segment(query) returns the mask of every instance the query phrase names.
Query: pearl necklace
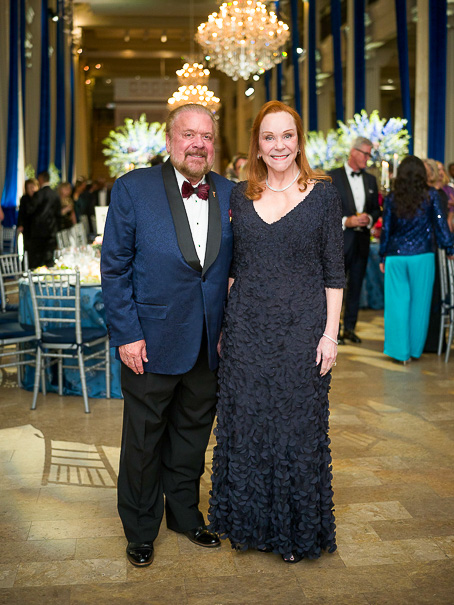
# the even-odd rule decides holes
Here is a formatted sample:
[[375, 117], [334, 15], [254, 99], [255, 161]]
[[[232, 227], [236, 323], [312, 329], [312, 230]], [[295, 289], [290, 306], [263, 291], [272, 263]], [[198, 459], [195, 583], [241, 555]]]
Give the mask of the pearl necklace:
[[295, 177], [288, 185], [281, 189], [277, 189], [270, 186], [268, 182], [268, 178], [266, 178], [266, 186], [271, 190], [275, 192], [282, 192], [288, 189], [289, 188], [296, 182], [299, 177], [301, 173], [301, 171], [299, 171]]

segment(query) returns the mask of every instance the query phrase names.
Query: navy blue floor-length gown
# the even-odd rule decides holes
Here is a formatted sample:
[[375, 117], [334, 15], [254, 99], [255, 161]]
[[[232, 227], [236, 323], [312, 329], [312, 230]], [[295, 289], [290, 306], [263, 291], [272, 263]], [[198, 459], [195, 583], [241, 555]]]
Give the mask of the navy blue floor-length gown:
[[331, 375], [320, 377], [320, 367], [315, 365], [317, 346], [326, 324], [326, 288], [342, 288], [344, 283], [343, 242], [340, 201], [336, 190], [328, 181], [318, 182], [304, 200], [278, 221], [268, 224], [260, 218], [251, 201], [244, 195], [245, 183], [239, 184], [232, 193], [231, 208], [234, 236], [233, 285], [230, 291], [223, 333], [216, 434], [209, 516], [210, 528], [231, 541], [235, 548], [266, 548], [285, 555], [296, 553], [312, 559], [320, 556], [322, 549], [333, 552], [336, 548], [331, 481], [331, 458], [328, 433], [328, 393]]

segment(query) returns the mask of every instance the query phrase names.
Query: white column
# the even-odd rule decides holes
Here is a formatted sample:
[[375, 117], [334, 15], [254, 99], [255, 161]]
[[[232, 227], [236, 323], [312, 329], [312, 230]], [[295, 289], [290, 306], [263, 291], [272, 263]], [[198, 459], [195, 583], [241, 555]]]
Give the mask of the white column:
[[454, 162], [454, 87], [454, 20], [451, 16], [451, 23], [452, 25], [448, 30], [447, 59], [447, 79], [446, 102], [446, 131], [445, 154], [445, 165]]
[[414, 154], [422, 158], [427, 157], [428, 139], [428, 101], [429, 53], [429, 0], [417, 0], [418, 16], [416, 27], [416, 55], [415, 100], [414, 135]]

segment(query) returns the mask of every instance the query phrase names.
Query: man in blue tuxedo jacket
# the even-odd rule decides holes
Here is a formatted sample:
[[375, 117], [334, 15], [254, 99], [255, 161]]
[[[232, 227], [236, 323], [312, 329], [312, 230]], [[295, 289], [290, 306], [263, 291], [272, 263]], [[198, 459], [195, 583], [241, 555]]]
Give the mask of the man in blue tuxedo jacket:
[[146, 566], [153, 562], [153, 546], [165, 509], [168, 528], [186, 535], [192, 542], [205, 547], [220, 546], [219, 537], [208, 531], [199, 508], [199, 482], [204, 470], [204, 459], [215, 413], [217, 352], [232, 253], [232, 234], [229, 217], [229, 197], [234, 184], [212, 171], [217, 123], [210, 112], [201, 105], [190, 104], [173, 110], [168, 117], [166, 139], [170, 160], [160, 166], [135, 170], [118, 179], [113, 187], [103, 240], [101, 267], [103, 294], [110, 338], [122, 362], [121, 375], [124, 404], [124, 419], [118, 483], [118, 508], [128, 542], [127, 557], [134, 566]]
[[339, 336], [339, 343], [344, 344], [345, 340], [350, 340], [355, 343], [361, 343], [361, 339], [355, 332], [362, 285], [367, 266], [370, 244], [370, 229], [379, 217], [380, 212], [377, 183], [375, 177], [364, 170], [370, 157], [373, 144], [369, 139], [362, 137], [357, 137], [353, 143], [348, 160], [345, 165], [328, 173], [332, 177], [332, 181], [338, 190], [342, 201], [342, 221], [344, 233], [344, 258], [347, 281], [345, 297], [343, 320], [344, 326], [343, 334]]

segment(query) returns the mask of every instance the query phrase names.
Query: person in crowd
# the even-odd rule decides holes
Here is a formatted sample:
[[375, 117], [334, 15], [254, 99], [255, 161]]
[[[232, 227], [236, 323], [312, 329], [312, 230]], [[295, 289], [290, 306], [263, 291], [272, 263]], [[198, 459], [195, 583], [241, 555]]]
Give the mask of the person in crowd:
[[453, 162], [448, 165], [448, 173], [450, 181], [450, 182], [454, 184], [454, 162]]
[[68, 229], [74, 226], [77, 222], [74, 206], [74, 202], [72, 198], [72, 185], [68, 182], [63, 182], [59, 185], [58, 190], [61, 206], [61, 213], [59, 229], [60, 230]]
[[239, 153], [233, 157], [226, 169], [225, 176], [233, 182], [237, 183], [244, 179], [242, 178], [244, 174], [244, 169], [247, 163], [247, 154]]
[[204, 459], [215, 413], [218, 356], [217, 348], [226, 297], [233, 238], [229, 217], [229, 197], [234, 184], [213, 172], [217, 123], [208, 109], [196, 104], [188, 104], [171, 111], [166, 122], [166, 142], [170, 160], [164, 164], [127, 173], [115, 182], [104, 233], [101, 264], [102, 285], [111, 344], [117, 347], [122, 364], [121, 377], [124, 400], [124, 419], [118, 485], [118, 508], [128, 542], [127, 558], [135, 566], [147, 566], [153, 561], [153, 546], [164, 512], [164, 494], [167, 526], [203, 548], [220, 546], [219, 537], [207, 530], [199, 505], [200, 478], [204, 470]]
[[30, 228], [30, 235], [28, 247], [29, 265], [31, 269], [41, 266], [52, 266], [54, 262], [53, 254], [56, 248], [56, 235], [60, 227], [61, 209], [60, 199], [58, 193], [51, 188], [49, 182], [50, 177], [48, 171], [44, 171], [38, 174], [39, 189], [33, 196], [30, 202], [25, 206], [25, 210]]
[[110, 190], [107, 186], [106, 178], [99, 178], [94, 181], [93, 192], [93, 201], [92, 214], [94, 214], [94, 206], [108, 206], [110, 203]]
[[24, 186], [25, 193], [20, 200], [18, 215], [17, 230], [18, 233], [22, 233], [24, 249], [29, 255], [30, 251], [31, 223], [28, 212], [28, 208], [34, 195], [39, 190], [39, 184], [36, 178], [26, 179]]
[[441, 188], [447, 197], [447, 215], [448, 225], [451, 232], [454, 231], [454, 184], [451, 183], [447, 174], [444, 167], [443, 163], [437, 161], [437, 165], [439, 174], [439, 187], [435, 187], [439, 190]]
[[[428, 353], [434, 353], [438, 352], [441, 320], [441, 306], [440, 273], [439, 260], [437, 255], [435, 255], [435, 274], [432, 292], [432, 299], [429, 318], [429, 325], [427, 331], [427, 337], [423, 352]], [[444, 191], [442, 183], [442, 176], [439, 169], [439, 164], [436, 160], [428, 158], [423, 160], [426, 171], [427, 180], [427, 184], [437, 190], [439, 195], [440, 205], [444, 215], [448, 220], [449, 205], [448, 194]], [[442, 345], [445, 346], [444, 335]]]
[[232, 180], [235, 182], [239, 182], [243, 180], [244, 170], [247, 164], [247, 155], [243, 154], [239, 154], [233, 159], [233, 164], [234, 176]]
[[344, 256], [347, 281], [343, 318], [343, 334], [339, 336], [339, 342], [343, 345], [346, 339], [354, 343], [361, 343], [361, 339], [355, 331], [358, 315], [362, 284], [366, 271], [370, 245], [370, 230], [380, 216], [380, 211], [377, 182], [374, 176], [366, 172], [367, 163], [370, 158], [373, 145], [369, 138], [359, 137], [354, 141], [345, 165], [328, 173], [332, 178], [332, 182], [338, 190], [342, 201], [342, 223], [344, 231]]
[[94, 209], [96, 201], [96, 195], [97, 185], [95, 181], [86, 181], [86, 185], [84, 189], [80, 194], [77, 202], [76, 203], [76, 213], [80, 222], [83, 222], [88, 233], [92, 234], [96, 233], [95, 217], [95, 213]]
[[315, 176], [305, 156], [302, 120], [293, 109], [278, 101], [271, 101], [262, 107], [253, 123], [248, 160], [248, 181], [238, 184], [231, 195], [231, 213], [234, 236], [234, 253], [225, 323], [220, 344], [221, 360], [216, 434], [217, 444], [214, 450], [212, 494], [209, 511], [210, 529], [229, 539], [233, 547], [241, 550], [250, 548], [280, 554], [285, 562], [296, 563], [302, 559], [319, 557], [322, 550], [334, 551], [336, 547], [331, 482], [331, 459], [328, 434], [328, 391], [337, 353], [337, 338], [345, 277], [344, 271], [341, 202], [337, 191], [326, 176]]
[[385, 330], [384, 353], [399, 362], [407, 363], [413, 358], [418, 360], [423, 351], [428, 329], [433, 284], [435, 275], [434, 237], [439, 247], [446, 249], [448, 255], [454, 255], [454, 240], [448, 228], [445, 214], [442, 208], [439, 192], [428, 185], [425, 165], [417, 156], [406, 156], [399, 166], [393, 192], [385, 200], [380, 245], [381, 269], [385, 275], [385, 308], [384, 312]]
[[85, 190], [87, 185], [87, 180], [84, 176], [79, 176], [76, 180], [73, 190], [72, 194], [72, 198], [74, 203], [76, 218], [79, 223], [80, 219], [80, 215], [79, 208], [80, 204], [79, 199], [81, 195]]

